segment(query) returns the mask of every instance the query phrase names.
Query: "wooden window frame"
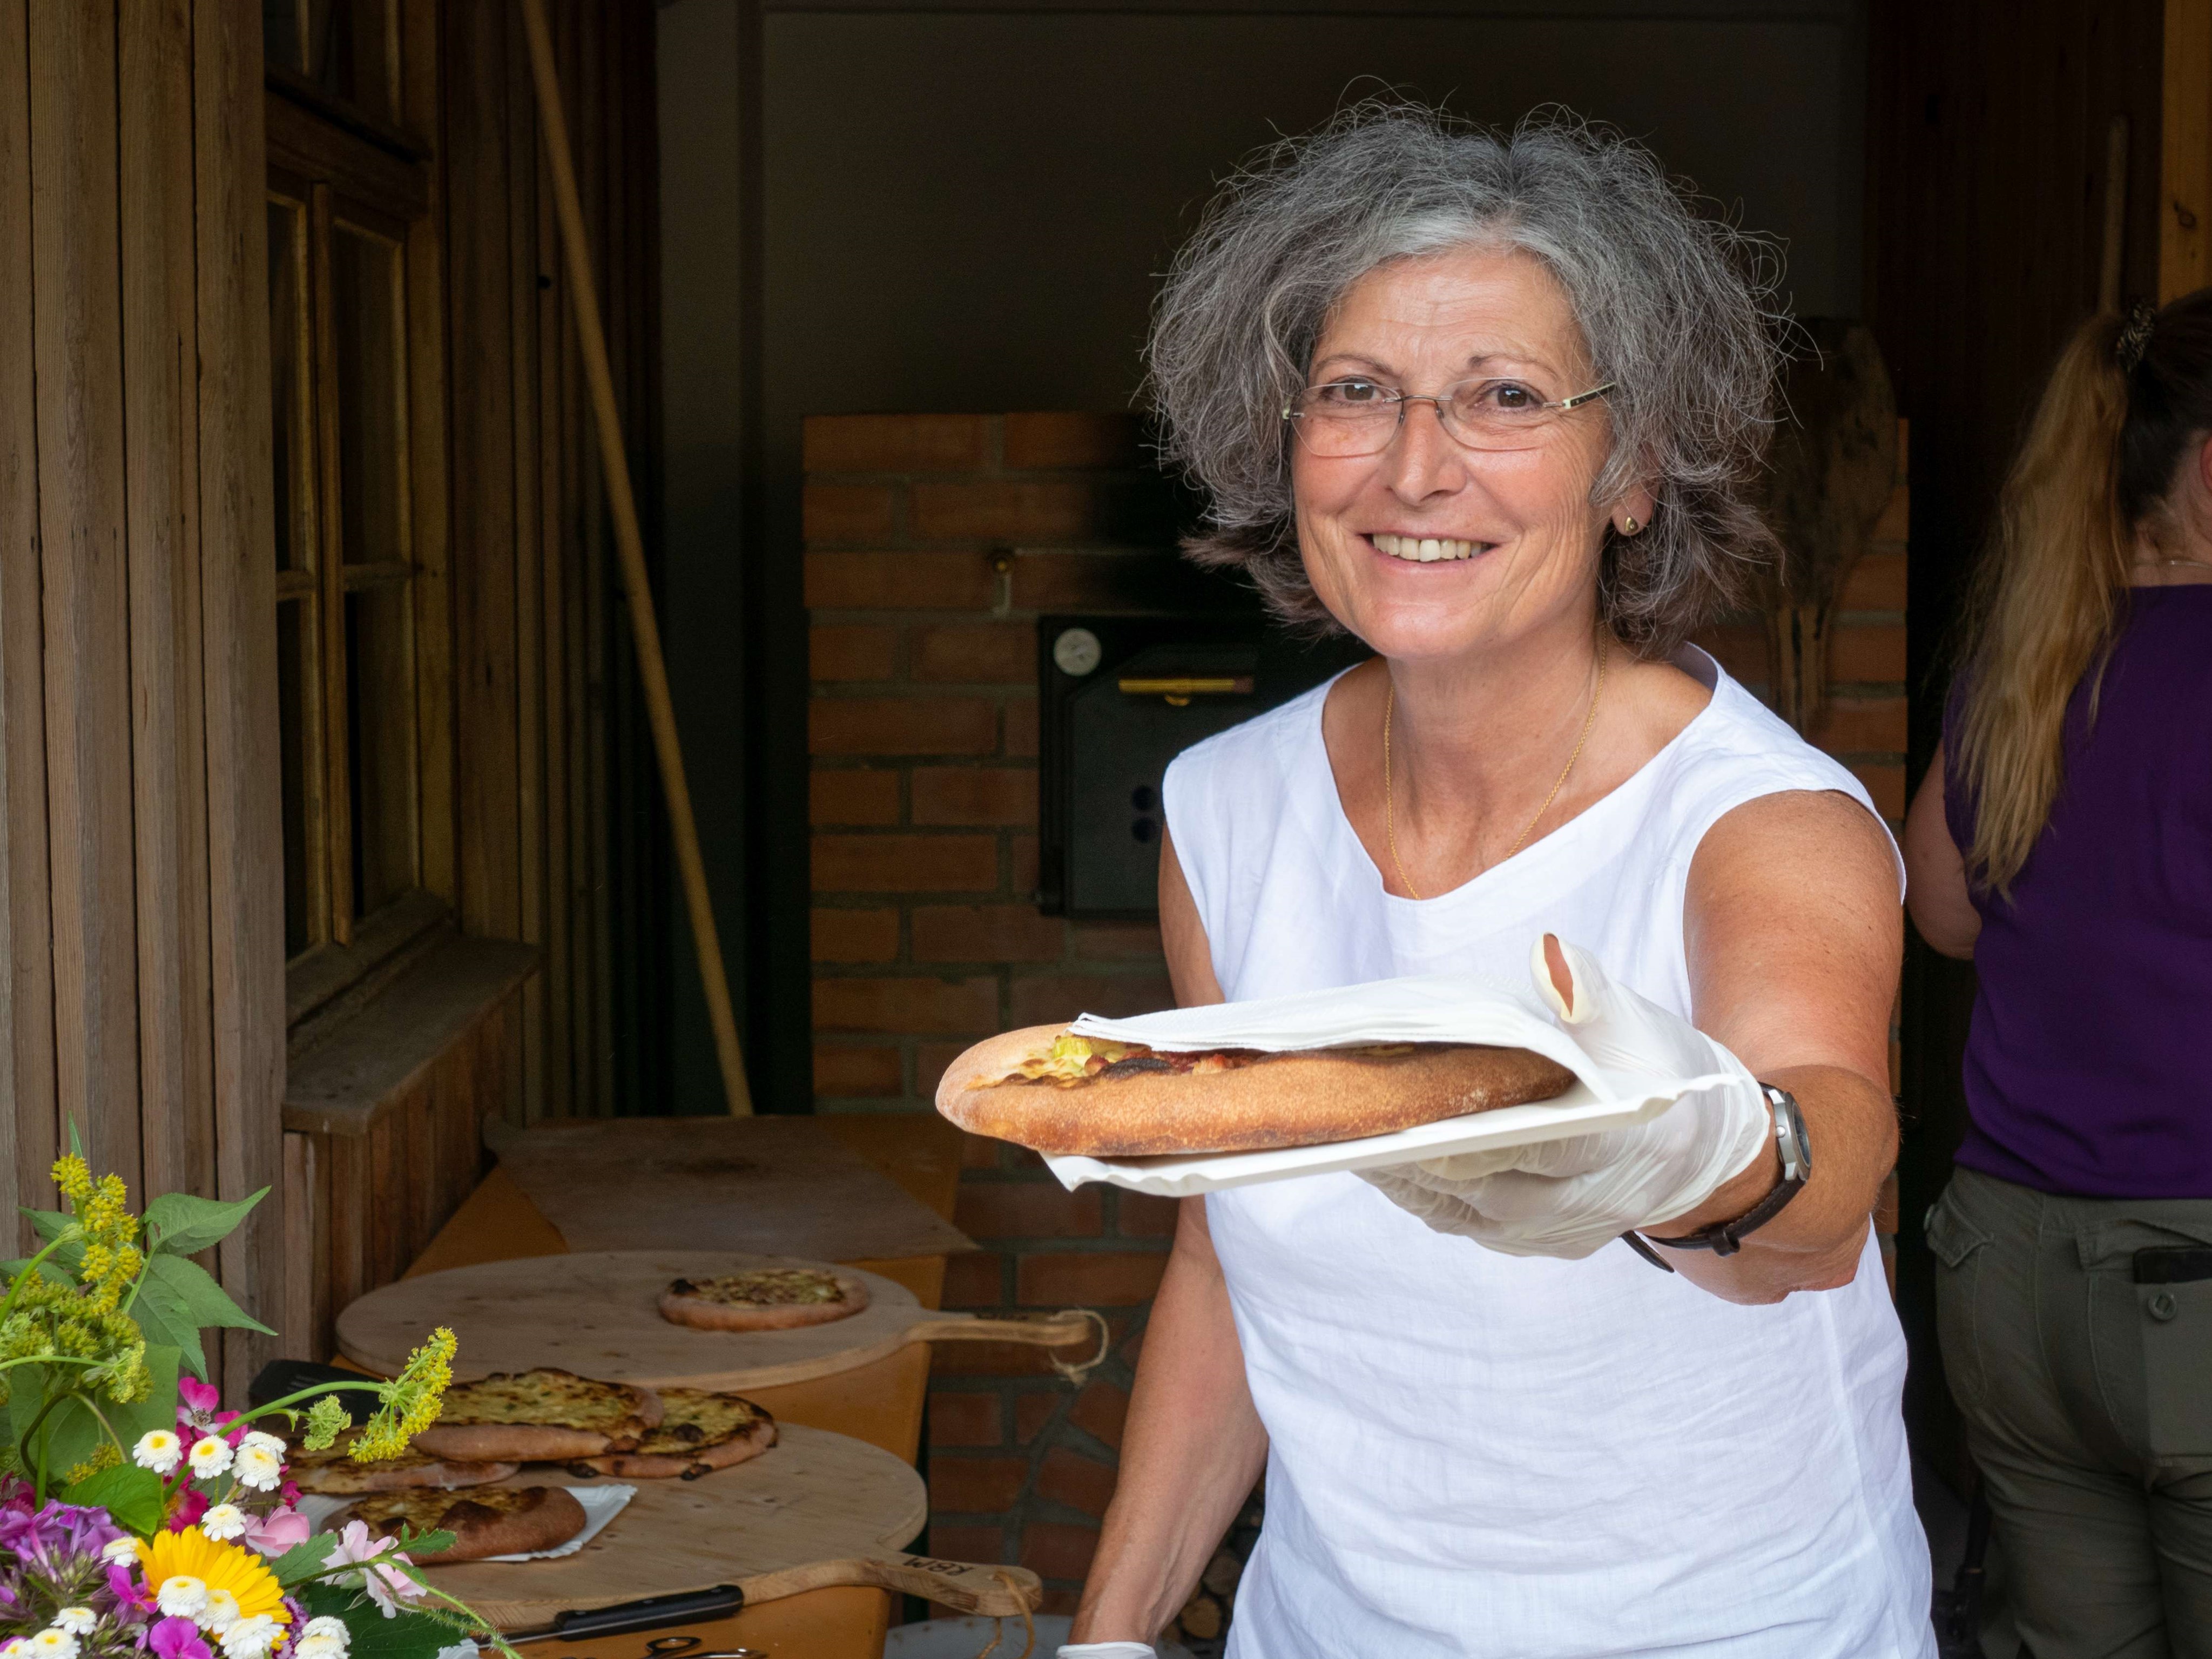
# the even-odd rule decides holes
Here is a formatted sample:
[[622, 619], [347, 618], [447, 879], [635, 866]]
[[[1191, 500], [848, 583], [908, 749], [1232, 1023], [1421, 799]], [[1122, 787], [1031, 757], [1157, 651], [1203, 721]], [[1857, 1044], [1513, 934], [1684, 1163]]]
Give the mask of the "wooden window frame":
[[[447, 526], [446, 523], [443, 305], [434, 171], [429, 147], [410, 132], [368, 117], [295, 72], [270, 64], [264, 81], [271, 200], [301, 210], [306, 257], [297, 264], [307, 319], [301, 346], [301, 429], [310, 453], [297, 459], [295, 538], [303, 555], [277, 578], [278, 605], [310, 606], [316, 614], [317, 663], [304, 693], [302, 763], [307, 783], [310, 943], [287, 963], [287, 1025], [294, 1029], [370, 994], [432, 939], [447, 933], [456, 905]], [[347, 564], [335, 514], [340, 462], [331, 256], [337, 235], [363, 235], [392, 248], [398, 329], [398, 561]], [[347, 595], [403, 584], [409, 592], [403, 641], [414, 706], [410, 802], [416, 884], [365, 916], [354, 915], [346, 651]], [[434, 37], [426, 27], [405, 65], [410, 115], [434, 107]], [[406, 21], [429, 21], [410, 4]]]

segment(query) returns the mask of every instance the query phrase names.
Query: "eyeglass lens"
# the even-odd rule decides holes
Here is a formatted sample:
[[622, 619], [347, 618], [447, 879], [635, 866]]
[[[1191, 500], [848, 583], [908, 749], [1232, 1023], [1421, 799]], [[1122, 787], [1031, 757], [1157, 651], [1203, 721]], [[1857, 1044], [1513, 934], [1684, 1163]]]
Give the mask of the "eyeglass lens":
[[1293, 399], [1291, 423], [1302, 443], [1312, 453], [1334, 459], [1376, 454], [1391, 445], [1412, 403], [1431, 403], [1447, 433], [1464, 447], [1488, 452], [1536, 447], [1567, 411], [1522, 381], [1487, 379], [1463, 382], [1436, 395], [1405, 394], [1372, 382], [1351, 379], [1305, 388]]

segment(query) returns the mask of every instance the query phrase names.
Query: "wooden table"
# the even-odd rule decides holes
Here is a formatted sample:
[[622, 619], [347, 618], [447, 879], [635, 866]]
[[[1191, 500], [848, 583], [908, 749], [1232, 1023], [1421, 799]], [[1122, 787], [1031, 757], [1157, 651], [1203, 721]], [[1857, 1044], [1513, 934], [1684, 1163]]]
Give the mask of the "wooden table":
[[[749, 1647], [781, 1659], [880, 1659], [890, 1613], [890, 1595], [881, 1590], [857, 1588], [817, 1590], [746, 1610], [734, 1618], [657, 1632], [574, 1644], [545, 1643], [526, 1650], [535, 1659], [639, 1659], [651, 1633], [699, 1636], [704, 1651]], [[865, 1367], [809, 1382], [750, 1391], [749, 1395], [781, 1421], [831, 1431], [872, 1443], [913, 1462], [917, 1457], [930, 1360], [927, 1345], [915, 1345]], [[514, 1182], [495, 1167], [408, 1270], [407, 1277], [486, 1261], [568, 1253], [561, 1235]], [[949, 1219], [959, 1176], [960, 1133], [933, 1115], [824, 1115], [817, 1120], [837, 1140]], [[945, 1258], [939, 1256], [853, 1262], [898, 1281], [932, 1310], [941, 1305]]]

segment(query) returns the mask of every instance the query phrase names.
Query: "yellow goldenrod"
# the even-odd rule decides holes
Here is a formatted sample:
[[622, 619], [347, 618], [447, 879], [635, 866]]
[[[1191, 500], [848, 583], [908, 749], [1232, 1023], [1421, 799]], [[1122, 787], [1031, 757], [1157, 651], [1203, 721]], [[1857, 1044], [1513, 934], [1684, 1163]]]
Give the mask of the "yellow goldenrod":
[[412, 1352], [398, 1376], [378, 1389], [380, 1404], [349, 1448], [349, 1455], [357, 1462], [378, 1462], [399, 1455], [416, 1435], [438, 1420], [444, 1393], [451, 1381], [451, 1362], [458, 1344], [451, 1329], [438, 1327], [426, 1343]]

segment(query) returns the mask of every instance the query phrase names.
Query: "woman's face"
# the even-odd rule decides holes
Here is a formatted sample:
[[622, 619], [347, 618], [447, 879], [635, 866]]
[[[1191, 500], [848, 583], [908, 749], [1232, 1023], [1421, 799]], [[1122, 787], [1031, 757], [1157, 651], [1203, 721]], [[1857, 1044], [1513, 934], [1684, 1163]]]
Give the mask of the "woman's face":
[[[1388, 658], [1446, 659], [1494, 650], [1553, 627], [1579, 626], [1594, 613], [1597, 562], [1608, 509], [1590, 501], [1591, 484], [1606, 456], [1610, 428], [1601, 399], [1554, 418], [1531, 448], [1470, 450], [1442, 428], [1434, 404], [1409, 404], [1395, 440], [1381, 453], [1355, 458], [1320, 457], [1293, 439], [1291, 480], [1304, 564], [1317, 596], [1340, 622]], [[1469, 379], [1513, 380], [1547, 403], [1588, 392], [1595, 382], [1580, 331], [1561, 286], [1537, 260], [1519, 252], [1464, 249], [1394, 262], [1368, 273], [1345, 293], [1316, 343], [1309, 385], [1362, 378], [1406, 393], [1434, 394]], [[1632, 499], [1612, 510], [1649, 518], [1648, 499]], [[1419, 559], [1420, 543], [1435, 541], [1445, 556]]]

